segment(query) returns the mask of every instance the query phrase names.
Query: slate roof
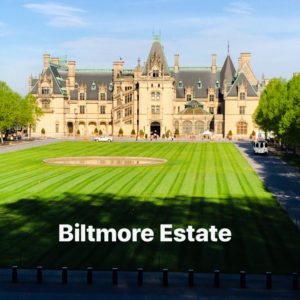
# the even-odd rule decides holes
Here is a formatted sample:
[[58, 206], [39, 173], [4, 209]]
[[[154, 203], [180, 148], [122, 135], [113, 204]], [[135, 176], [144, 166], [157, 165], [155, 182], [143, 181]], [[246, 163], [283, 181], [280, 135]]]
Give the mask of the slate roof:
[[178, 115], [210, 115], [210, 113], [204, 110], [202, 104], [195, 100], [192, 100], [185, 105], [185, 109], [179, 112]]
[[226, 83], [229, 84], [233, 81], [236, 71], [230, 56], [229, 53], [226, 58], [220, 73], [220, 77], [221, 85], [222, 87], [224, 83], [224, 80], [226, 80]]
[[255, 97], [258, 96], [258, 87], [256, 86], [252, 86], [246, 76], [243, 72], [240, 72], [238, 76], [231, 87], [229, 89], [227, 96], [232, 97], [234, 97], [238, 96], [238, 87], [240, 84], [244, 84], [246, 86], [247, 92], [247, 96], [251, 97]]
[[147, 75], [147, 71], [151, 68], [151, 59], [154, 55], [159, 56], [160, 60], [163, 67], [164, 75], [170, 75], [170, 72], [165, 55], [161, 43], [158, 41], [154, 41], [153, 43], [150, 51], [142, 74], [145, 75]]
[[[175, 75], [176, 91], [176, 98], [185, 98], [184, 91], [184, 86], [193, 86], [193, 93], [194, 93], [193, 97], [198, 98], [206, 98], [208, 94], [208, 87], [215, 86], [217, 81], [221, 82], [220, 81], [220, 73], [218, 70], [215, 74], [211, 73], [210, 67], [205, 70], [199, 70], [195, 69], [187, 70], [179, 70], [179, 72], [174, 74]], [[200, 90], [198, 87], [198, 81], [202, 81], [202, 87]], [[179, 86], [179, 81], [182, 81], [183, 86], [181, 89]]]
[[[56, 94], [61, 94], [65, 95], [66, 93], [66, 83], [65, 78], [62, 77], [58, 70], [59, 66], [51, 64], [50, 64], [48, 68], [42, 73], [42, 75], [47, 74], [45, 75], [50, 76], [52, 77], [53, 85], [53, 92]], [[38, 79], [34, 79], [34, 82], [33, 87], [31, 91], [31, 93], [36, 94], [38, 94]]]
[[[76, 72], [75, 78], [75, 82], [78, 83], [78, 87], [82, 84], [86, 84], [87, 86], [87, 100], [97, 100], [99, 99], [98, 95], [99, 93], [99, 85], [103, 84], [107, 86], [107, 100], [112, 100], [112, 92], [109, 91], [109, 85], [112, 81], [112, 72], [99, 71], [79, 72]], [[74, 90], [70, 92], [70, 96], [71, 100], [78, 100], [78, 88], [75, 88]], [[91, 87], [94, 82], [96, 86], [96, 90], [92, 90]]]

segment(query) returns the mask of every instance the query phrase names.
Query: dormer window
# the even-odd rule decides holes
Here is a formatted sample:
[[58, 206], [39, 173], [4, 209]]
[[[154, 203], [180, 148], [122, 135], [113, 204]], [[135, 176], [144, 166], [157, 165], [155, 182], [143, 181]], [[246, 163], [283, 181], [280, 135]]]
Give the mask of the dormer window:
[[100, 100], [106, 100], [106, 94], [102, 92], [101, 94], [100, 92]]
[[109, 85], [109, 91], [112, 92], [113, 92], [113, 87], [114, 89], [113, 82], [110, 82]]
[[198, 89], [202, 89], [202, 82], [200, 79], [197, 83], [197, 87]]
[[178, 88], [183, 88], [183, 83], [184, 82], [180, 81], [178, 83]]
[[94, 91], [96, 90], [96, 85], [94, 81], [91, 86], [91, 90]]
[[79, 96], [80, 101], [81, 100], [85, 100], [85, 93], [80, 93]]
[[188, 100], [186, 101], [191, 101], [192, 99], [192, 98], [191, 94], [187, 94], [186, 99]]
[[220, 82], [218, 81], [216, 81], [216, 85], [215, 83], [216, 88], [220, 88]]
[[153, 70], [153, 74], [152, 72], [153, 76], [154, 77], [159, 77], [159, 70]]
[[75, 82], [75, 88], [78, 88], [78, 84], [79, 83]]
[[48, 87], [42, 87], [42, 95], [49, 95], [50, 93], [50, 88]]
[[245, 94], [246, 93], [242, 92], [240, 94], [240, 100], [245, 100]]

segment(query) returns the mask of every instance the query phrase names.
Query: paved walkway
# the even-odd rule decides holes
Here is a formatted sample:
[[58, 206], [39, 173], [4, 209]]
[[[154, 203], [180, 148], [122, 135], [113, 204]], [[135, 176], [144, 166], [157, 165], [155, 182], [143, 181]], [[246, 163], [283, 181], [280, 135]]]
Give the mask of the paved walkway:
[[44, 281], [41, 285], [36, 283], [36, 270], [20, 270], [19, 275], [19, 282], [15, 284], [10, 282], [11, 274], [11, 270], [0, 270], [0, 299], [14, 300], [41, 299], [71, 300], [76, 299], [137, 299], [181, 299], [199, 299], [203, 300], [212, 299], [228, 300], [227, 299], [239, 300], [258, 299], [300, 299], [300, 290], [292, 290], [292, 283], [291, 276], [273, 276], [272, 290], [266, 290], [265, 275], [247, 275], [246, 289], [239, 288], [239, 275], [227, 274], [221, 274], [220, 279], [220, 288], [213, 288], [213, 274], [195, 274], [195, 287], [188, 287], [187, 282], [187, 273], [169, 273], [169, 286], [165, 287], [162, 284], [162, 274], [159, 272], [146, 272], [144, 275], [144, 284], [140, 287], [137, 286], [137, 276], [136, 272], [119, 272], [118, 285], [112, 287], [112, 276], [111, 272], [94, 272], [94, 277], [93, 284], [86, 285], [86, 271], [71, 271], [68, 276], [69, 280], [67, 284], [61, 284], [61, 271], [57, 270], [48, 271], [44, 271]]
[[24, 149], [32, 148], [59, 142], [65, 140], [55, 139], [43, 139], [39, 140], [27, 141], [15, 142], [11, 143], [13, 144], [5, 145], [1, 145], [0, 148], [0, 153], [5, 153], [12, 152]]
[[254, 168], [265, 184], [268, 190], [274, 194], [283, 208], [287, 211], [290, 217], [300, 230], [300, 172], [298, 168], [289, 165], [278, 157], [269, 155], [267, 156], [261, 156], [253, 154], [251, 143], [247, 142], [238, 142], [237, 145], [240, 150]]

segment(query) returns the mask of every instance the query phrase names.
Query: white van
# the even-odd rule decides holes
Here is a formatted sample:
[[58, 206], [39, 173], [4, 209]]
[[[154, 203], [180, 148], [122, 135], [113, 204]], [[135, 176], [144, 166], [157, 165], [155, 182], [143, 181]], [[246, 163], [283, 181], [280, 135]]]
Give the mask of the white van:
[[262, 140], [260, 141], [254, 141], [253, 144], [253, 150], [255, 154], [268, 154], [268, 146], [266, 141]]

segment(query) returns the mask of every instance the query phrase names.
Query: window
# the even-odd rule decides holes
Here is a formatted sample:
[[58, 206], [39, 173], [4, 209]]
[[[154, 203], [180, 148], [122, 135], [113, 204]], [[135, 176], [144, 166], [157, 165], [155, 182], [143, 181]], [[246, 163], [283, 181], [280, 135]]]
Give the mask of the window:
[[203, 133], [204, 131], [205, 125], [204, 127], [204, 122], [202, 121], [197, 121], [195, 124], [195, 134], [196, 134], [198, 135]]
[[220, 88], [220, 82], [218, 81], [216, 81], [216, 85], [215, 83], [216, 88]]
[[55, 132], [58, 133], [59, 133], [59, 123], [56, 123], [55, 126]]
[[133, 95], [131, 94], [129, 94], [125, 96], [125, 104], [128, 103], [132, 102], [132, 99]]
[[178, 113], [180, 112], [180, 107], [179, 105], [177, 109]]
[[151, 113], [154, 114], [160, 114], [160, 106], [156, 105], [158, 106], [152, 105], [151, 108]]
[[80, 93], [79, 96], [80, 100], [85, 100], [85, 93]]
[[121, 117], [121, 111], [119, 111], [121, 110], [117, 111], [117, 119], [120, 119]]
[[114, 86], [113, 87], [113, 82], [110, 82], [109, 87], [109, 91], [112, 92], [113, 92]]
[[151, 95], [151, 99], [154, 100], [155, 100], [155, 92], [152, 92]]
[[237, 134], [244, 135], [248, 134], [247, 133], [247, 123], [245, 121], [241, 121], [237, 123]]
[[132, 86], [125, 86], [125, 91], [131, 90], [132, 88]]
[[179, 122], [177, 121], [175, 121], [175, 130], [178, 129], [179, 131]]
[[153, 70], [153, 77], [159, 77], [159, 70]]
[[158, 84], [158, 88], [160, 88], [160, 84]]
[[126, 108], [125, 111], [125, 117], [128, 116], [132, 115], [132, 107], [128, 107], [130, 108]]
[[240, 115], [244, 115], [245, 113], [245, 106], [241, 106], [240, 105], [239, 110]]
[[79, 83], [75, 82], [75, 88], [78, 88], [78, 84]]
[[191, 94], [187, 94], [186, 99], [188, 100], [186, 101], [191, 101], [192, 99], [192, 98]]
[[191, 134], [192, 132], [192, 122], [190, 121], [184, 121], [183, 124], [183, 133], [186, 134]]
[[96, 90], [96, 85], [94, 81], [91, 86], [91, 90], [94, 91]]
[[223, 132], [223, 123], [222, 122], [218, 122], [217, 125], [217, 131], [216, 129], [217, 134], [222, 134]]
[[214, 107], [209, 107], [209, 112], [210, 114], [214, 114]]
[[155, 85], [151, 84], [151, 88], [155, 87], [153, 86]]
[[160, 92], [152, 92], [151, 95], [151, 100], [155, 101], [155, 100], [159, 101], [160, 99]]
[[100, 114], [105, 114], [106, 112], [105, 111], [106, 107], [104, 106], [100, 106]]
[[42, 87], [42, 95], [49, 95], [50, 94], [50, 90], [49, 87]]
[[183, 82], [180, 80], [178, 83], [178, 88], [183, 88]]
[[50, 100], [43, 100], [42, 103], [42, 109], [50, 109]]
[[218, 104], [217, 110], [217, 114], [222, 114], [222, 105], [220, 104]]
[[85, 114], [85, 106], [84, 105], [80, 105], [79, 109], [80, 107], [80, 114]]
[[245, 94], [246, 93], [242, 92], [240, 94], [240, 100], [245, 100]]
[[200, 79], [197, 83], [197, 87], [198, 89], [202, 89], [202, 82]]
[[214, 101], [214, 95], [209, 95], [209, 101], [212, 101], [210, 102]]
[[100, 100], [106, 100], [106, 94], [104, 93], [100, 93]]

